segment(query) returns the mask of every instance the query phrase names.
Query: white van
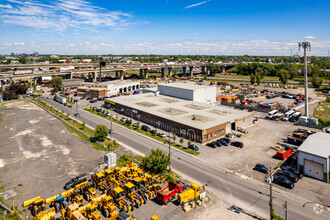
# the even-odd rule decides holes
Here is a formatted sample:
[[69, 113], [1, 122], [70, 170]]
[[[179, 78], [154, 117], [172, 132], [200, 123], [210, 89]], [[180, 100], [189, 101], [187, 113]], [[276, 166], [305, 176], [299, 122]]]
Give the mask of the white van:
[[278, 113], [278, 110], [274, 110], [270, 111], [266, 117], [267, 119], [271, 119], [274, 115]]
[[289, 117], [289, 121], [291, 122], [294, 122], [298, 120], [301, 115], [301, 113], [299, 112], [297, 112], [293, 114]]
[[288, 121], [291, 115], [295, 113], [295, 111], [294, 110], [290, 110], [285, 113], [283, 119], [282, 117], [282, 121]]

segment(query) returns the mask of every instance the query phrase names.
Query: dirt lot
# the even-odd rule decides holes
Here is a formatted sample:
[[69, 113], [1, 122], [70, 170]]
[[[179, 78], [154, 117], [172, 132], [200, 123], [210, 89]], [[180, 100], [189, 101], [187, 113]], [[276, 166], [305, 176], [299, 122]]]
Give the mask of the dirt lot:
[[[237, 148], [233, 146], [224, 146], [214, 149], [206, 146], [202, 148], [199, 157], [200, 158], [211, 163], [215, 166], [227, 169], [245, 178], [251, 178], [263, 182], [265, 178], [265, 174], [252, 170], [256, 163], [261, 163], [269, 167], [275, 167], [283, 160], [276, 159], [276, 151], [270, 148], [278, 142], [283, 142], [284, 139], [295, 130], [299, 128], [305, 128], [300, 126], [296, 126], [289, 122], [268, 120], [263, 118], [266, 114], [264, 113], [253, 113], [260, 118], [256, 123], [256, 124], [248, 129], [248, 134], [243, 134], [242, 138], [234, 138], [232, 139], [244, 142], [244, 148]], [[330, 201], [330, 197], [329, 199], [330, 189], [329, 184], [306, 177], [297, 182], [293, 191], [277, 185], [275, 186], [284, 190], [289, 191], [296, 195], [306, 198], [312, 201], [319, 201], [329, 205]]]
[[14, 102], [2, 106], [3, 115], [3, 119], [0, 123], [0, 139], [2, 142], [0, 146], [0, 184], [4, 186], [4, 190], [12, 189], [19, 194], [15, 199], [15, 206], [17, 203], [18, 208], [22, 208], [21, 204], [25, 200], [40, 196], [45, 199], [56, 194], [64, 191], [62, 187], [69, 179], [81, 173], [92, 173], [99, 163], [103, 161], [103, 152], [97, 151], [75, 134], [70, 133], [62, 123], [34, 105], [26, 102]]

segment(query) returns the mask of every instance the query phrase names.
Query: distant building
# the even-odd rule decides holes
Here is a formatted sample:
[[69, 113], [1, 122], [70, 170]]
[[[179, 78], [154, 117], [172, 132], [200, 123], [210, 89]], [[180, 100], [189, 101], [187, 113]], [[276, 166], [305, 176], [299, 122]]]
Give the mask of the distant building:
[[99, 98], [110, 97], [114, 95], [123, 94], [130, 92], [133, 92], [140, 89], [140, 84], [138, 81], [120, 80], [114, 80], [116, 81], [112, 81], [97, 83], [91, 83], [85, 82], [80, 84], [80, 85], [77, 89], [77, 95], [86, 98]]
[[161, 95], [165, 95], [183, 99], [205, 103], [212, 104], [216, 103], [216, 87], [211, 86], [193, 85], [195, 84], [185, 83], [171, 83], [169, 84], [159, 84], [158, 86], [158, 90]]
[[92, 59], [83, 59], [83, 61], [82, 59], [83, 63], [91, 63], [92, 61]]

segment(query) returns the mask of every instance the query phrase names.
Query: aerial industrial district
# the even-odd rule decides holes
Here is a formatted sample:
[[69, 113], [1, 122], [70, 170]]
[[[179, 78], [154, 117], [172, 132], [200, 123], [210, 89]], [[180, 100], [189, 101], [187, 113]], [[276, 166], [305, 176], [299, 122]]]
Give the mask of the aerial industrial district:
[[315, 111], [329, 111], [329, 90], [303, 87], [304, 83], [292, 81], [283, 85], [275, 80], [255, 84], [226, 71], [236, 67], [238, 63], [215, 63], [221, 71], [210, 77], [211, 64], [197, 61], [189, 62], [174, 62], [150, 63], [129, 62], [126, 58], [125, 62], [67, 63], [3, 64], [0, 78], [2, 91], [1, 117], [0, 176], [1, 219], [33, 219], [37, 220], [62, 219], [231, 219], [329, 219], [330, 205], [330, 139], [329, 128], [320, 124]]

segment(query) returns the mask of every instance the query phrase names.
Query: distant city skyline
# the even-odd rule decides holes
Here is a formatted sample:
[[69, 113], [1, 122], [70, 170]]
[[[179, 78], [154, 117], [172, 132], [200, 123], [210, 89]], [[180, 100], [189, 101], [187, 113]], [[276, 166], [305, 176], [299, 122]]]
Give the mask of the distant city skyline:
[[306, 40], [311, 41], [312, 51], [308, 55], [327, 56], [330, 48], [330, 1], [324, 0], [311, 1], [297, 0], [270, 2], [257, 0], [253, 1], [239, 0], [235, 1], [203, 0], [114, 1], [96, 0], [55, 0], [51, 1], [39, 0], [0, 0], [0, 26], [1, 30], [0, 45], [0, 54], [21, 53], [32, 53], [36, 51], [42, 54], [62, 54], [66, 55], [85, 54], [95, 55], [100, 54], [125, 54], [196, 55], [260, 55], [289, 56], [298, 52], [298, 42]]

